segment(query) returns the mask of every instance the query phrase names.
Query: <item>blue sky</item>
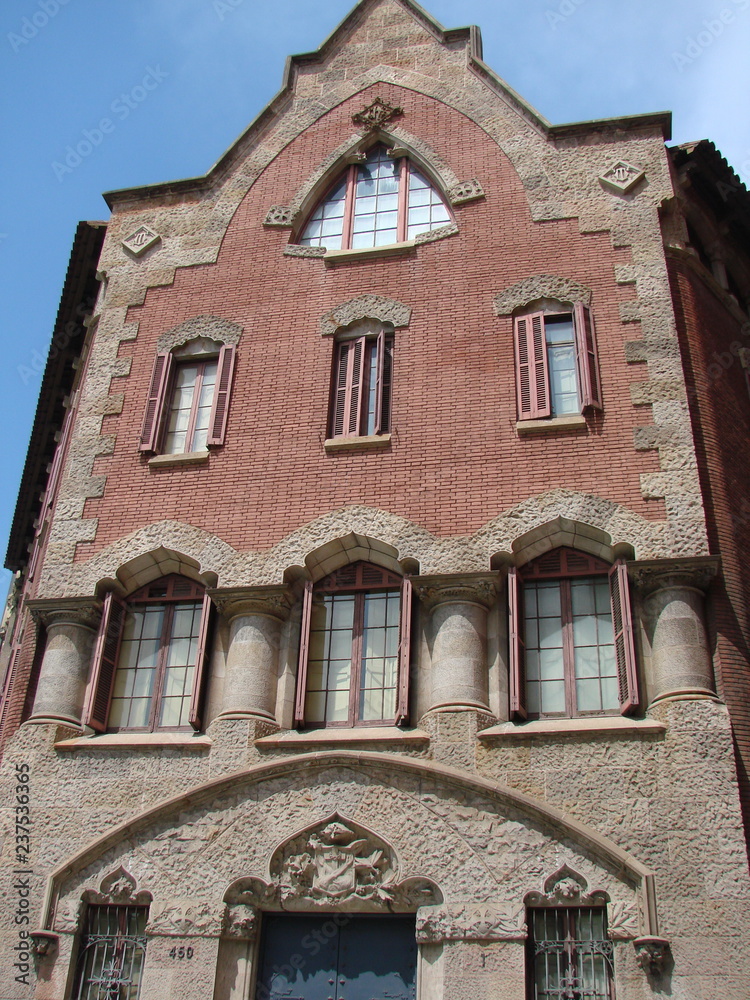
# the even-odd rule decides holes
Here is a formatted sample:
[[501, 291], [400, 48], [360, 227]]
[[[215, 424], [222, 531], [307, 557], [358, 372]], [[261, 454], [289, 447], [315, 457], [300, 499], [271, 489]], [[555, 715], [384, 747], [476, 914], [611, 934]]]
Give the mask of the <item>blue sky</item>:
[[[0, 476], [0, 545], [4, 554], [46, 356], [77, 221], [108, 218], [101, 191], [204, 174], [279, 89], [286, 55], [315, 49], [353, 6], [353, 0], [92, 0], [8, 0], [0, 14], [0, 90], [6, 152], [0, 163], [5, 200], [0, 210], [0, 271], [3, 299], [0, 417], [6, 429]], [[430, 0], [426, 8], [447, 28], [477, 23], [482, 29], [485, 61], [553, 124], [671, 109], [675, 143], [710, 137], [745, 181], [750, 185], [750, 0], [485, 0]], [[75, 145], [105, 117], [113, 127], [73, 169], [65, 169], [66, 147]], [[11, 575], [2, 570], [0, 587], [4, 593]]]

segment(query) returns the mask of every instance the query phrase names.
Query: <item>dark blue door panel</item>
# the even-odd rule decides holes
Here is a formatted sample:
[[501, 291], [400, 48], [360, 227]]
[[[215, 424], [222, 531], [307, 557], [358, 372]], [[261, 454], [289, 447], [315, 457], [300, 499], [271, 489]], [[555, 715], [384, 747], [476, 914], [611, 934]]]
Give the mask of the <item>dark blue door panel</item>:
[[413, 917], [375, 917], [338, 914], [318, 917], [308, 916], [264, 915], [261, 957], [256, 1000], [416, 1000], [416, 957], [415, 922]]
[[338, 940], [338, 928], [333, 920], [282, 915], [265, 915], [263, 919], [263, 935], [260, 971], [256, 993], [257, 1000], [336, 1000]]
[[416, 1000], [416, 947], [414, 918], [386, 917], [357, 917], [341, 927], [338, 968], [338, 1000]]

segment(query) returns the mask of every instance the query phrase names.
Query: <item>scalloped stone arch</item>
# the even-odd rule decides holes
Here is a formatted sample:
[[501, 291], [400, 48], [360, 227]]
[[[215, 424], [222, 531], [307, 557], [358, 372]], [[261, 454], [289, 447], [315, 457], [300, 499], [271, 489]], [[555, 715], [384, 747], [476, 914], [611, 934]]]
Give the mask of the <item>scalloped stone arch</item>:
[[572, 304], [578, 301], [589, 307], [591, 303], [592, 291], [588, 287], [574, 280], [556, 275], [542, 274], [523, 279], [509, 287], [496, 296], [493, 303], [496, 314], [500, 316], [512, 314], [516, 310], [527, 306], [538, 299], [552, 299]]
[[549, 551], [562, 546], [566, 546], [599, 558], [612, 564], [618, 556], [628, 556], [632, 558], [633, 552], [632, 546], [622, 543], [614, 545], [608, 532], [602, 529], [580, 521], [559, 516], [518, 536], [512, 543], [512, 551], [515, 557], [515, 565], [521, 566]]
[[170, 351], [187, 343], [192, 340], [203, 337], [228, 345], [235, 345], [239, 342], [243, 328], [238, 324], [226, 319], [211, 315], [199, 315], [183, 322], [162, 334], [157, 341], [157, 352], [163, 352]]
[[305, 559], [305, 563], [312, 580], [316, 582], [341, 567], [354, 562], [363, 561], [375, 564], [399, 575], [403, 575], [404, 569], [398, 559], [398, 550], [392, 546], [375, 538], [351, 532], [343, 537], [331, 539], [308, 554]]
[[[477, 822], [485, 841], [490, 817], [495, 817], [501, 844], [512, 838], [514, 857], [521, 867], [511, 892], [521, 900], [529, 875], [543, 862], [559, 858], [561, 847], [573, 866], [583, 864], [596, 869], [603, 888], [631, 899], [638, 893], [642, 915], [641, 934], [657, 933], [653, 872], [639, 860], [590, 827], [565, 815], [558, 809], [517, 790], [439, 762], [366, 751], [329, 750], [258, 763], [243, 771], [219, 777], [183, 792], [121, 822], [61, 862], [49, 876], [43, 926], [50, 924], [52, 912], [59, 899], [80, 898], [81, 890], [98, 885], [103, 871], [132, 855], [137, 879], [141, 870], [149, 872], [155, 899], [174, 889], [174, 874], [154, 870], [142, 848], [174, 835], [175, 828], [190, 829], [197, 846], [221, 862], [217, 887], [210, 887], [211, 899], [196, 900], [196, 906], [217, 906], [236, 872], [253, 870], [262, 877], [271, 849], [283, 838], [308, 825], [309, 818], [322, 820], [331, 812], [332, 796], [351, 800], [341, 803], [346, 811], [365, 809], [352, 819], [376, 829], [380, 837], [395, 837], [394, 850], [402, 843], [412, 857], [420, 858], [420, 843], [412, 842], [415, 837], [434, 843], [435, 836], [459, 849], [465, 860], [448, 855], [454, 864], [440, 865], [446, 892], [453, 894], [469, 884], [486, 899], [487, 884], [496, 884], [499, 894], [507, 881], [507, 870], [474, 844]], [[304, 810], [296, 806], [275, 814], [278, 825], [265, 829], [253, 812], [275, 794], [291, 804], [299, 801], [293, 791], [320, 787], [318, 798], [306, 795]], [[382, 789], [398, 806], [398, 815], [391, 813], [388, 801], [372, 814], [367, 789]], [[220, 831], [231, 827], [238, 849], [230, 857]], [[430, 878], [431, 866], [420, 863], [410, 874]], [[253, 830], [261, 836], [250, 852], [244, 840]], [[184, 864], [183, 856], [174, 856], [176, 865]]]
[[320, 330], [322, 335], [331, 335], [341, 328], [363, 319], [374, 319], [384, 323], [390, 323], [396, 328], [408, 326], [411, 316], [411, 308], [397, 301], [384, 296], [373, 294], [364, 294], [336, 306], [320, 318]]
[[[178, 574], [189, 578], [205, 586], [214, 584], [215, 575], [210, 573], [201, 575], [198, 561], [174, 549], [161, 546], [150, 551], [139, 555], [125, 563], [117, 569], [116, 578], [126, 595], [145, 586], [152, 581], [171, 574]], [[101, 581], [97, 589], [101, 590], [103, 581]]]

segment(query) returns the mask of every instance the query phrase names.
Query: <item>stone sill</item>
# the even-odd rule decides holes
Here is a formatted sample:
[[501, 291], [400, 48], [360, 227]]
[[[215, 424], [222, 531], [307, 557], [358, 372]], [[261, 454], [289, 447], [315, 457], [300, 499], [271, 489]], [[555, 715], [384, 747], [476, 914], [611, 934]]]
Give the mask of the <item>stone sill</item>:
[[324, 448], [326, 452], [356, 449], [369, 449], [389, 446], [391, 442], [391, 433], [386, 434], [351, 437], [343, 437], [324, 440]]
[[208, 461], [210, 452], [206, 451], [176, 454], [155, 455], [147, 461], [150, 468], [162, 468], [183, 465], [188, 465], [201, 464]]
[[580, 429], [587, 426], [586, 419], [583, 414], [570, 414], [562, 416], [533, 420], [516, 421], [516, 429], [519, 434], [528, 434], [573, 429]]
[[375, 247], [339, 250], [327, 250], [323, 259], [326, 266], [330, 267], [345, 263], [365, 261], [373, 258], [390, 257], [408, 254], [414, 251], [416, 246], [415, 239], [398, 243]]
[[635, 735], [659, 735], [666, 732], [666, 726], [658, 721], [650, 719], [639, 720], [622, 717], [600, 717], [594, 718], [560, 719], [535, 720], [527, 723], [503, 723], [481, 731], [477, 735], [478, 739], [495, 741], [500, 740], [531, 738], [537, 736], [585, 736], [589, 734], [606, 733], [610, 734], [617, 733]]
[[126, 748], [141, 749], [159, 747], [193, 750], [209, 749], [214, 742], [206, 735], [192, 736], [187, 733], [175, 732], [173, 733], [107, 733], [73, 738], [59, 741], [54, 744], [56, 750], [68, 751], [86, 749], [113, 748]]
[[262, 737], [254, 741], [256, 746], [272, 748], [292, 747], [296, 748], [317, 747], [324, 745], [336, 745], [365, 743], [369, 744], [414, 745], [427, 746], [430, 741], [429, 734], [420, 729], [404, 730], [393, 727], [363, 727], [348, 729], [322, 729], [303, 732], [293, 731]]

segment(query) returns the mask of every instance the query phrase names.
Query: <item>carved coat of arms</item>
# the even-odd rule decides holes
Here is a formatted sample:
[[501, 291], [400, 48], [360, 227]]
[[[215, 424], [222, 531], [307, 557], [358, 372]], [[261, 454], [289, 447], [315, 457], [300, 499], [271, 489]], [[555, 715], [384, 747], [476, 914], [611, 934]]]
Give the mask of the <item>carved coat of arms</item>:
[[354, 895], [362, 896], [390, 894], [383, 882], [384, 870], [390, 868], [384, 850], [375, 848], [364, 838], [357, 838], [355, 833], [342, 822], [334, 821], [325, 826], [320, 832], [310, 834], [307, 841], [308, 851], [288, 857], [285, 865], [289, 888], [295, 894], [302, 892], [320, 898], [339, 899]]

